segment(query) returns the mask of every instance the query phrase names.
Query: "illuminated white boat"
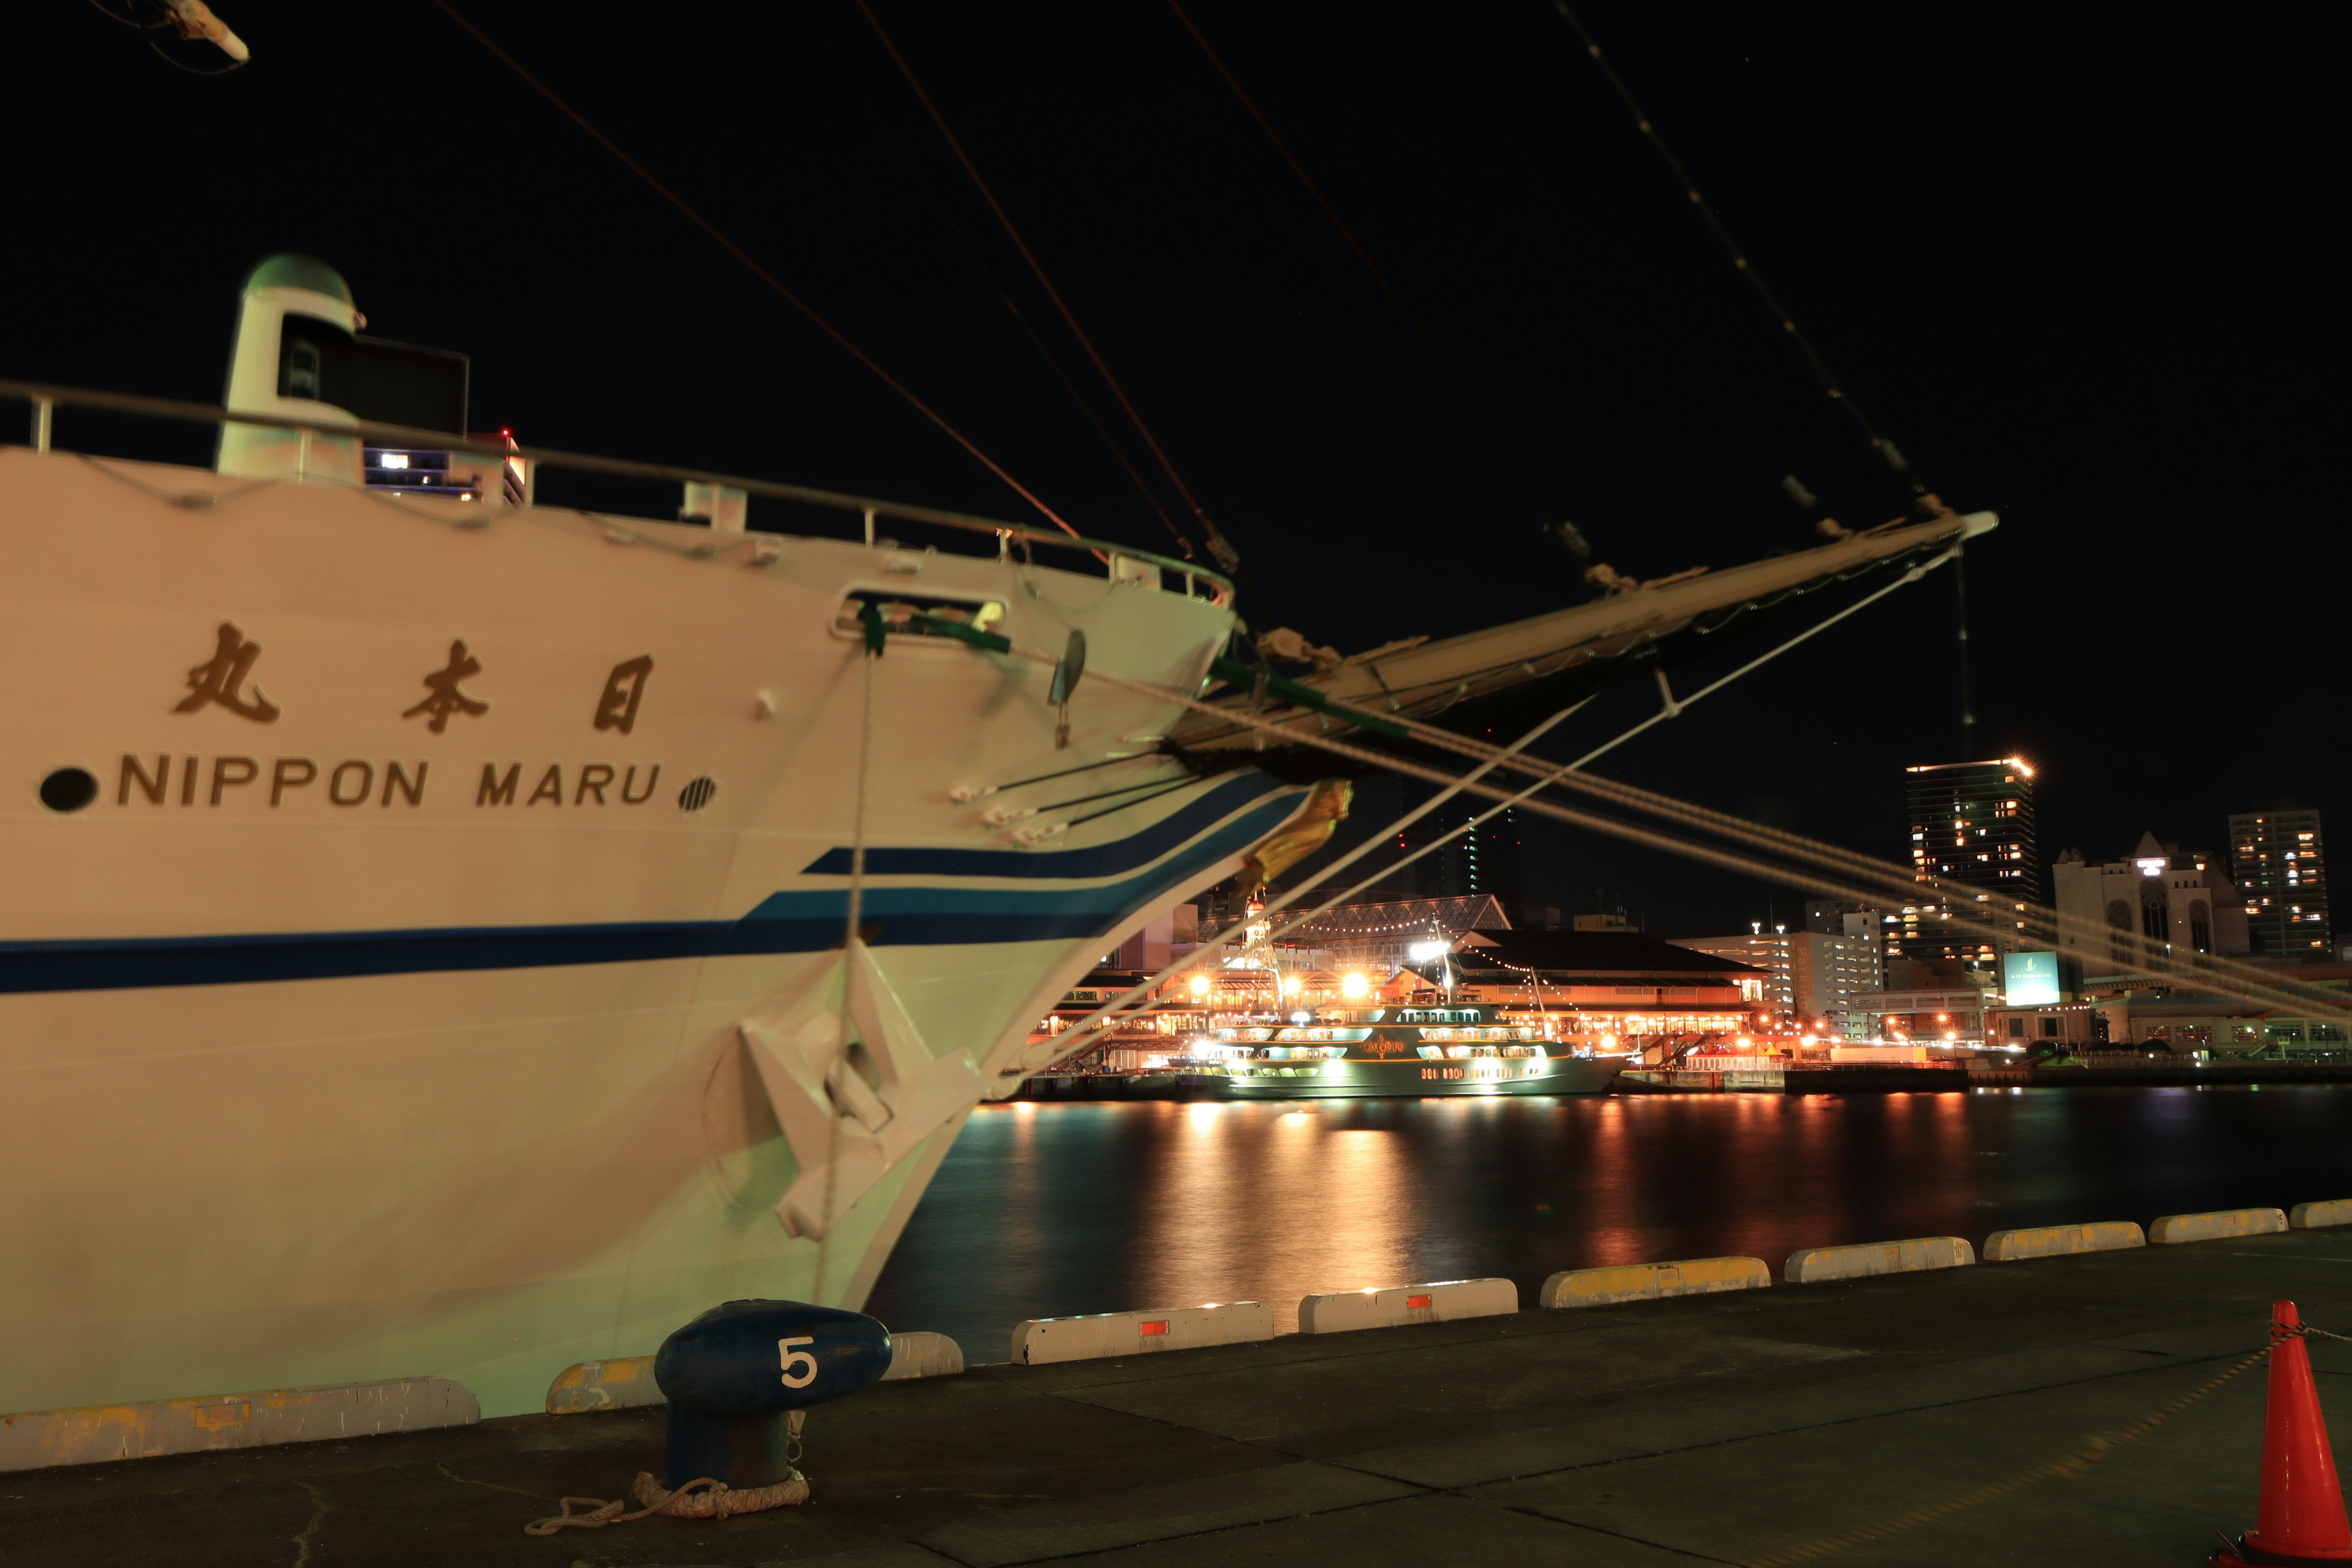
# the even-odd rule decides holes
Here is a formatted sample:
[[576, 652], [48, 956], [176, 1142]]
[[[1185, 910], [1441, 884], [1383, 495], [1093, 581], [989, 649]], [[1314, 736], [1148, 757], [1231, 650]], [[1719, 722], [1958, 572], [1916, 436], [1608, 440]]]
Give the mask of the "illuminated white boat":
[[1510, 1009], [1428, 994], [1405, 1001], [1321, 1007], [1302, 1022], [1219, 1029], [1191, 1047], [1191, 1059], [1176, 1066], [1214, 1080], [1224, 1097], [1239, 1100], [1590, 1094], [1605, 1092], [1632, 1058], [1622, 1054], [1602, 1054], [1562, 1041], [1549, 1020], [1532, 1019]]

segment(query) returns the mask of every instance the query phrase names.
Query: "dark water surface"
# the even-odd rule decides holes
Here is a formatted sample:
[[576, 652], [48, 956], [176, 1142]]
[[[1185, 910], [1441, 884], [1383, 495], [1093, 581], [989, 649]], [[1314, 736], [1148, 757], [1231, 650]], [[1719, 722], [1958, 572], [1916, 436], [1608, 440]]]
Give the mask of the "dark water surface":
[[950, 1333], [974, 1363], [1006, 1360], [1009, 1331], [1021, 1319], [1237, 1300], [1265, 1301], [1286, 1331], [1305, 1293], [1507, 1274], [1530, 1306], [1544, 1277], [1560, 1268], [1723, 1255], [1755, 1255], [1774, 1267], [1797, 1247], [1951, 1233], [1981, 1244], [1994, 1228], [2168, 1214], [2352, 1195], [2352, 1086], [2217, 1089], [1986, 1089], [1942, 1094], [1626, 1096], [1264, 1103], [1031, 1103], [983, 1107], [969, 1120], [880, 1278], [866, 1309], [892, 1326]]

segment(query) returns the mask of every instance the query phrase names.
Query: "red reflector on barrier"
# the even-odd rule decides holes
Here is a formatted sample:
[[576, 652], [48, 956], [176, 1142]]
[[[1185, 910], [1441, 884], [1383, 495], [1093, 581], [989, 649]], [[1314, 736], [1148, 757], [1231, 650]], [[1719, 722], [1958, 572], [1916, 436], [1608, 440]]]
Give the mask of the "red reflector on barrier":
[[1139, 1333], [1144, 1336], [1163, 1335], [1169, 1331], [1169, 1321], [1163, 1320], [1146, 1321], [1139, 1325]]
[[1433, 1298], [1431, 1294], [1408, 1295], [1406, 1305], [1409, 1310], [1420, 1310], [1431, 1307]]

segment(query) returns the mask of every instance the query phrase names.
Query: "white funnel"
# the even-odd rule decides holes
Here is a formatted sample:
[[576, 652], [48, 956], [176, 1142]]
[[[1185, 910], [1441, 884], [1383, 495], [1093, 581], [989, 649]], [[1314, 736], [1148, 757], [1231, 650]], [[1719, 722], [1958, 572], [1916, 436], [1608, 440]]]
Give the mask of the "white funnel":
[[[345, 280], [327, 264], [309, 257], [289, 253], [269, 258], [254, 269], [244, 288], [225, 405], [230, 411], [267, 414], [334, 426], [356, 425], [356, 416], [326, 401], [332, 392], [331, 370], [362, 323]], [[323, 480], [358, 485], [363, 481], [358, 438], [228, 422], [222, 429], [216, 468], [224, 475]]]

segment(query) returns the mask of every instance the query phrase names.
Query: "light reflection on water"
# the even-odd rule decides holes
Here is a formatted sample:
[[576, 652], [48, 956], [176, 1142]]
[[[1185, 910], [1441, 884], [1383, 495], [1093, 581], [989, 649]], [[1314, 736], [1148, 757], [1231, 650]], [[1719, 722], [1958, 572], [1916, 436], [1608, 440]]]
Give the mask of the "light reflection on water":
[[896, 1327], [950, 1332], [976, 1362], [1004, 1360], [1010, 1328], [1020, 1319], [1236, 1300], [1265, 1301], [1287, 1331], [1302, 1294], [1455, 1278], [1509, 1275], [1530, 1305], [1544, 1277], [1559, 1268], [1740, 1253], [1779, 1263], [1799, 1247], [1941, 1234], [1982, 1237], [2007, 1227], [2352, 1196], [2352, 1086], [2276, 1086], [2261, 1089], [2032, 1089], [1931, 1095], [1723, 1095], [1245, 1103], [1018, 1103], [983, 1108], [971, 1116], [882, 1274], [866, 1309]]

